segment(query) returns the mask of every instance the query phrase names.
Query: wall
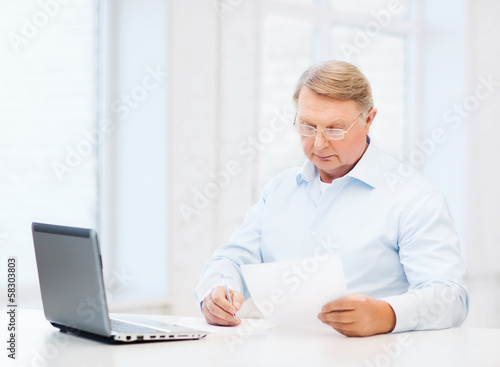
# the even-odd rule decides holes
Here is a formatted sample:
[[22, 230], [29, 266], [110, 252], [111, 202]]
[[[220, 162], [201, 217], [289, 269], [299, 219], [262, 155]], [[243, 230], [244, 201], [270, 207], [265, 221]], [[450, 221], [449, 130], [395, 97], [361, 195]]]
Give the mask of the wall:
[[257, 114], [257, 97], [256, 75], [258, 66], [257, 39], [257, 18], [258, 2], [245, 1], [234, 7], [219, 9], [211, 2], [198, 0], [189, 2], [171, 1], [169, 25], [171, 50], [176, 50], [170, 54], [169, 103], [169, 138], [170, 176], [169, 207], [171, 211], [169, 241], [171, 252], [169, 268], [172, 274], [170, 288], [171, 292], [172, 312], [179, 314], [200, 314], [193, 300], [193, 291], [203, 266], [209, 259], [215, 248], [223, 244], [242, 221], [247, 210], [255, 199], [252, 177], [254, 166], [245, 162], [239, 154], [237, 148], [240, 143], [255, 133]]
[[466, 208], [465, 212], [466, 220], [466, 256], [469, 275], [468, 283], [471, 290], [471, 312], [467, 324], [485, 327], [500, 327], [500, 189], [500, 174], [498, 162], [500, 158], [500, 145], [497, 140], [500, 135], [500, 13], [500, 3], [494, 0], [472, 1], [468, 1], [467, 47], [467, 95], [463, 98], [464, 116], [460, 121], [466, 129], [467, 143], [465, 147], [466, 165]]

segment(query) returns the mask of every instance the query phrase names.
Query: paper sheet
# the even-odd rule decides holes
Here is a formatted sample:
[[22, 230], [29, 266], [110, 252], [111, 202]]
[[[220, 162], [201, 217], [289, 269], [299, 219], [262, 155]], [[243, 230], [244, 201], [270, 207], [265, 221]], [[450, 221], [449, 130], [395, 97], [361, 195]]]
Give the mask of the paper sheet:
[[270, 320], [273, 325], [296, 325], [317, 327], [323, 324], [316, 317], [326, 303], [347, 295], [346, 286], [338, 254], [331, 254], [320, 257], [308, 257], [295, 260], [248, 265], [242, 265], [242, 271], [248, 288], [257, 307], [265, 318]]
[[211, 333], [224, 334], [228, 334], [244, 336], [257, 335], [265, 335], [269, 334], [271, 327], [269, 320], [261, 319], [242, 319], [242, 324], [235, 326], [217, 326], [208, 324], [204, 318], [190, 317], [184, 317], [174, 324], [176, 325], [199, 330]]

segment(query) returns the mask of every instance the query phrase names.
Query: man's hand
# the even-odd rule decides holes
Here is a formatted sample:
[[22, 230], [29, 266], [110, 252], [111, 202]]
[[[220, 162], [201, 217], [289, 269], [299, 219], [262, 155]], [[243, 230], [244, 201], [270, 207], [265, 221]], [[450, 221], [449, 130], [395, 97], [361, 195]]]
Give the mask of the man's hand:
[[240, 324], [241, 320], [237, 317], [234, 317], [235, 313], [240, 309], [244, 301], [244, 296], [240, 293], [229, 289], [233, 303], [232, 305], [227, 298], [224, 287], [218, 286], [213, 289], [203, 300], [202, 307], [202, 311], [206, 321], [210, 324], [217, 325], [232, 326]]
[[339, 332], [347, 336], [367, 336], [390, 332], [394, 329], [396, 322], [395, 314], [392, 308], [387, 302], [363, 295], [357, 294], [350, 294], [348, 296], [329, 303], [322, 307], [322, 312], [318, 314], [318, 318], [324, 323], [331, 326]]

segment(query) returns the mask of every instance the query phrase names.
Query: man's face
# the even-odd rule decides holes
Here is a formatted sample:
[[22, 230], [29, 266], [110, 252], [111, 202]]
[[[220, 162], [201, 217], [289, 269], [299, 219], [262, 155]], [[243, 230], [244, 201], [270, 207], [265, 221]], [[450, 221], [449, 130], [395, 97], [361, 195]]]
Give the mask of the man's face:
[[[317, 132], [314, 137], [300, 136], [303, 149], [306, 157], [318, 168], [322, 182], [329, 182], [346, 174], [352, 169], [363, 154], [367, 147], [366, 136], [378, 110], [372, 109], [367, 114], [362, 115], [345, 136], [343, 140], [327, 140], [322, 132]], [[298, 100], [297, 122], [311, 126], [319, 130], [327, 128], [337, 128], [347, 130], [359, 115], [361, 111], [355, 102], [351, 100], [341, 100], [317, 94], [305, 86], [301, 89]], [[366, 116], [366, 123], [363, 125]]]

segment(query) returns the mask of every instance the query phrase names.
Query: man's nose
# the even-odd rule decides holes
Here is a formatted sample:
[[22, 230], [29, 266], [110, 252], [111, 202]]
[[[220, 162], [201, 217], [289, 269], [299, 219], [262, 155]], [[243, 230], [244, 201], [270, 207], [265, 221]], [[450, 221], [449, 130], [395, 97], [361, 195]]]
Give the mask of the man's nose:
[[328, 141], [325, 137], [323, 133], [323, 131], [316, 131], [315, 137], [314, 146], [316, 150], [320, 150], [324, 148], [328, 145]]

